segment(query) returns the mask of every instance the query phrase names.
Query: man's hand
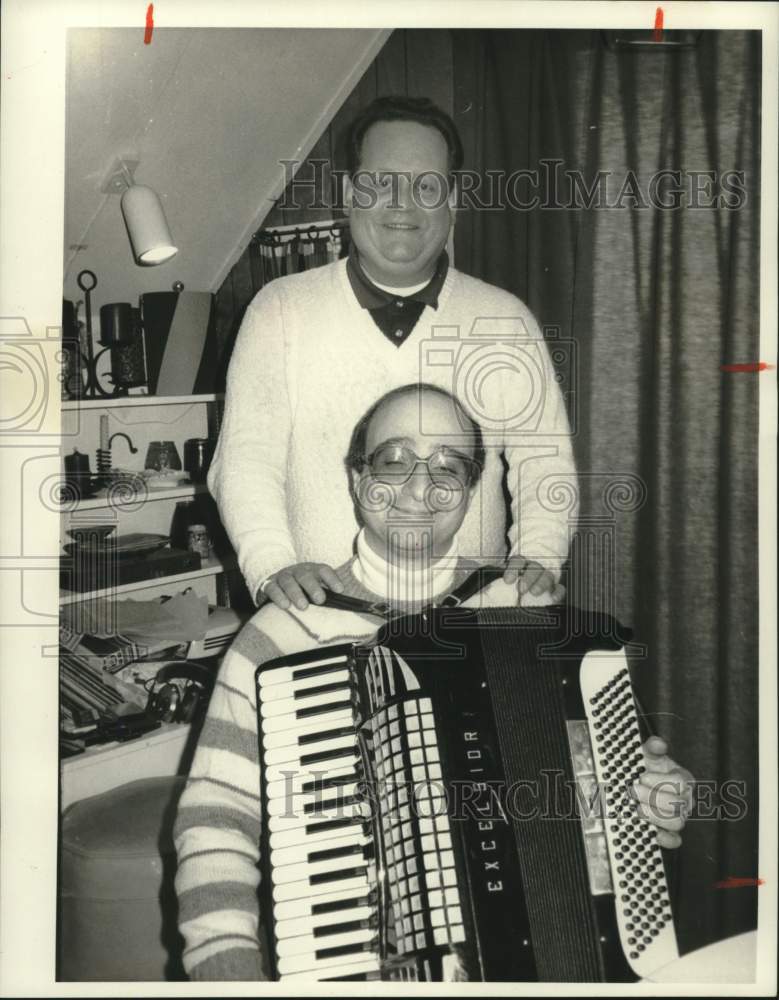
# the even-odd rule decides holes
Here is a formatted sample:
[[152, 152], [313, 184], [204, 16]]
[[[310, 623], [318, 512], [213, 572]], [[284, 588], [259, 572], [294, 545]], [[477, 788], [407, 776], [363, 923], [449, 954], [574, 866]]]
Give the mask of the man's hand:
[[556, 583], [551, 572], [535, 561], [527, 559], [520, 555], [516, 555], [509, 558], [503, 580], [510, 585], [518, 583], [519, 596], [529, 591], [533, 596], [539, 596], [548, 592], [552, 595], [552, 603], [559, 603], [565, 595], [565, 589], [560, 583]]
[[316, 604], [322, 604], [325, 599], [324, 586], [338, 593], [343, 592], [343, 585], [333, 569], [328, 564], [305, 562], [289, 566], [271, 575], [258, 592], [258, 600], [262, 594], [283, 610], [288, 610], [293, 603], [298, 610], [306, 610], [310, 601]]
[[666, 848], [678, 848], [682, 841], [680, 833], [692, 808], [694, 779], [691, 773], [679, 765], [667, 755], [667, 745], [662, 738], [653, 735], [643, 745], [646, 769], [634, 784], [639, 814], [657, 827], [659, 846]]

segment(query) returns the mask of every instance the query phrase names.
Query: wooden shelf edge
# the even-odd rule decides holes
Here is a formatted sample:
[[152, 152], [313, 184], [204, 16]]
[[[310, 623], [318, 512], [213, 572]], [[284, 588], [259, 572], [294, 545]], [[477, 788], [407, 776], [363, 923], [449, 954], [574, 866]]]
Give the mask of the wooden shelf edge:
[[138, 492], [133, 499], [126, 498], [122, 495], [118, 497], [96, 497], [80, 500], [70, 508], [67, 503], [63, 505], [62, 514], [71, 514], [76, 511], [106, 508], [111, 508], [115, 510], [132, 512], [149, 502], [170, 499], [183, 498], [209, 492], [206, 483], [190, 483], [165, 489], [149, 490], [145, 493]]
[[223, 560], [212, 559], [203, 564], [200, 569], [177, 574], [134, 582], [112, 588], [83, 592], [60, 591], [59, 606], [64, 606], [105, 597], [114, 597], [118, 595], [147, 589], [161, 585], [171, 586], [178, 583], [215, 575], [235, 569], [238, 564], [233, 560]]
[[94, 399], [66, 400], [61, 401], [62, 410], [74, 411], [92, 409], [105, 409], [144, 406], [173, 405], [214, 402], [225, 398], [223, 393], [202, 394], [173, 396], [138, 396], [110, 397]]

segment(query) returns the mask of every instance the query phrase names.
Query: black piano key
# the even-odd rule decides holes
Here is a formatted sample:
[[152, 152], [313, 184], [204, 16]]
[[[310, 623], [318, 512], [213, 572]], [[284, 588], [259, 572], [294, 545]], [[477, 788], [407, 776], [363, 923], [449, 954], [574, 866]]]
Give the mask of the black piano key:
[[303, 719], [313, 717], [317, 715], [332, 712], [353, 708], [351, 700], [346, 701], [334, 702], [296, 710], [295, 715], [296, 719]]
[[362, 906], [373, 905], [370, 896], [364, 896], [312, 904], [311, 915], [314, 916], [335, 912], [341, 910], [354, 909]]
[[342, 727], [306, 734], [297, 738], [298, 745], [302, 746], [322, 740], [347, 736], [356, 732], [354, 726], [344, 726]]
[[337, 982], [358, 981], [365, 982], [372, 978], [376, 977], [375, 973], [355, 973], [348, 975], [344, 975], [333, 977], [326, 977], [320, 980], [322, 982]]
[[301, 766], [309, 765], [337, 759], [343, 757], [353, 757], [355, 754], [355, 747], [352, 745], [349, 746], [316, 753], [301, 755], [300, 760]]
[[318, 812], [325, 812], [335, 808], [358, 803], [361, 800], [355, 796], [348, 796], [333, 800], [329, 800], [325, 802], [319, 802], [307, 803], [304, 807], [304, 814], [315, 814]]
[[356, 771], [349, 774], [325, 778], [318, 778], [303, 784], [300, 789], [304, 792], [311, 792], [356, 783], [359, 779]]
[[296, 700], [325, 693], [349, 688], [350, 686], [348, 681], [335, 682], [335, 683], [319, 685], [318, 686], [305, 688], [294, 691], [293, 696]]
[[293, 681], [301, 680], [324, 674], [331, 673], [344, 669], [347, 666], [346, 661], [342, 661], [336, 663], [322, 664], [310, 667], [306, 667], [293, 670], [292, 677]]
[[338, 857], [344, 857], [355, 854], [362, 854], [364, 849], [364, 845], [358, 844], [352, 844], [341, 847], [310, 852], [307, 857], [307, 861], [309, 864]]
[[[320, 960], [352, 954], [358, 954], [364, 952], [369, 952], [375, 950], [375, 942], [370, 941], [315, 950], [315, 959]], [[639, 945], [639, 948], [643, 947]]]
[[307, 824], [305, 828], [306, 834], [311, 834], [329, 831], [343, 828], [352, 825], [357, 825], [363, 822], [361, 818], [349, 816], [348, 817], [326, 820], [316, 823]]
[[313, 933], [313, 937], [325, 937], [331, 935], [352, 932], [367, 929], [372, 925], [370, 920], [358, 920], [315, 927]]
[[360, 866], [347, 869], [342, 869], [334, 871], [315, 874], [309, 877], [309, 882], [312, 886], [324, 884], [330, 882], [335, 882], [361, 876], [365, 873], [365, 866]]

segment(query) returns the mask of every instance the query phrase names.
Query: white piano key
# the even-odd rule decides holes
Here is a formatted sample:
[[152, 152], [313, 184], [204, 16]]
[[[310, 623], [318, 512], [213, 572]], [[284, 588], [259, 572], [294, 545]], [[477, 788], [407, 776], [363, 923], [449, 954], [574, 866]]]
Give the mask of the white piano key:
[[[271, 847], [271, 857], [273, 868], [297, 863], [308, 864], [309, 855], [316, 852], [331, 850], [345, 850], [349, 847], [360, 847], [364, 849], [370, 844], [371, 840], [365, 836], [360, 827], [354, 827], [350, 837], [331, 838], [313, 845], [307, 844], [300, 844], [278, 848]], [[344, 855], [346, 857], [359, 855]]]
[[269, 842], [271, 850], [275, 850], [300, 844], [308, 844], [311, 850], [319, 849], [322, 844], [328, 841], [335, 841], [355, 836], [355, 831], [362, 832], [364, 826], [360, 820], [352, 820], [349, 824], [329, 830], [327, 829], [321, 831], [309, 830], [304, 825], [285, 829], [280, 832], [275, 832], [270, 834]]
[[334, 934], [323, 937], [316, 937], [312, 934], [280, 940], [276, 942], [276, 954], [280, 960], [290, 956], [310, 955], [321, 949], [341, 947], [348, 945], [366, 944], [376, 937], [376, 928], [366, 927], [339, 934]]
[[331, 665], [336, 669], [341, 665], [348, 662], [347, 658], [342, 655], [318, 659], [312, 659], [312, 662], [290, 667], [281, 667], [270, 670], [264, 671], [259, 675], [259, 684], [262, 689], [278, 684], [287, 684], [294, 683], [294, 674], [301, 671]]
[[[310, 916], [284, 920], [276, 920], [274, 927], [274, 933], [276, 940], [280, 942], [287, 939], [313, 935], [314, 930], [359, 921], [370, 921], [376, 914], [374, 907], [363, 905], [336, 911]], [[324, 935], [319, 939], [327, 941], [330, 935]]]
[[[360, 957], [361, 952], [355, 951], [354, 955], [344, 954], [325, 959], [317, 959], [313, 953], [309, 955], [289, 956], [278, 960], [277, 967], [280, 974], [286, 978], [287, 974], [303, 972], [313, 968], [318, 972], [330, 969], [330, 975], [337, 975], [341, 972], [340, 967], [345, 965], [352, 958], [356, 959]], [[371, 967], [368, 962], [365, 967]], [[376, 958], [378, 965], [378, 956]]]
[[[340, 914], [354, 912], [354, 907], [336, 910], [325, 914], [313, 914], [314, 907], [318, 905], [367, 899], [369, 892], [356, 892], [352, 889], [345, 888], [330, 891], [311, 898], [307, 896], [299, 899], [290, 900], [286, 902], [274, 903], [273, 908], [273, 915], [276, 922], [276, 929], [283, 923], [296, 921], [302, 919], [310, 921], [317, 920], [321, 917], [337, 916]], [[369, 906], [370, 911], [374, 911], [375, 907]]]
[[263, 703], [268, 703], [298, 696], [295, 700], [301, 700], [306, 690], [349, 681], [350, 675], [348, 669], [340, 669], [327, 674], [322, 674], [293, 681], [288, 685], [276, 685], [263, 689], [261, 698]]
[[356, 735], [356, 727], [351, 709], [343, 709], [329, 713], [324, 713], [311, 719], [298, 720], [299, 724], [295, 726], [290, 726], [282, 730], [266, 732], [263, 726], [263, 746], [266, 751], [279, 747], [297, 743], [302, 736], [307, 736], [342, 728], [350, 728]]
[[[380, 966], [380, 961], [378, 955], [373, 953], [367, 953], [353, 961], [345, 962], [336, 972], [329, 966], [325, 968], [312, 968], [296, 973], [290, 973], [280, 977], [284, 983], [303, 983], [328, 979], [337, 976], [345, 977], [350, 975], [378, 973]], [[351, 956], [344, 956], [345, 960]]]
[[[280, 733], [294, 733], [296, 738], [299, 733], [311, 731], [319, 731], [319, 726], [323, 731], [335, 723], [331, 720], [336, 720], [344, 716], [351, 718], [354, 725], [354, 713], [351, 705], [343, 706], [318, 713], [311, 717], [298, 718], [294, 715], [287, 715], [262, 719], [261, 728], [263, 735], [263, 740]], [[342, 699], [334, 699], [337, 702], [346, 700]]]
[[305, 898], [313, 899], [319, 896], [323, 896], [338, 890], [351, 892], [356, 895], [367, 893], [369, 889], [369, 882], [367, 868], [357, 875], [353, 875], [348, 878], [330, 882], [324, 882], [312, 885], [308, 878], [303, 878], [298, 881], [274, 885], [272, 891], [274, 906], [279, 903]]
[[278, 811], [273, 813], [268, 809], [268, 828], [271, 833], [276, 833], [280, 835], [290, 830], [309, 826], [313, 829], [325, 822], [346, 820], [357, 821], [370, 818], [369, 806], [365, 803], [360, 802], [338, 805], [314, 814], [304, 814], [285, 809], [283, 799], [276, 801], [275, 805]]
[[340, 756], [318, 763], [308, 764], [298, 764], [294, 761], [289, 761], [265, 767], [265, 781], [269, 784], [273, 782], [289, 780], [300, 774], [318, 774], [329, 768], [335, 768], [336, 762], [353, 767], [360, 758], [355, 749], [344, 748], [344, 752]]
[[333, 737], [321, 740], [302, 746], [290, 745], [266, 751], [264, 755], [266, 766], [291, 761], [299, 761], [310, 756], [342, 749], [349, 749], [356, 750], [357, 744], [355, 734], [351, 733], [344, 736]]
[[315, 781], [320, 782], [348, 778], [352, 779], [355, 786], [360, 779], [353, 760], [338, 758], [328, 763], [328, 767], [323, 764], [303, 767], [299, 769], [290, 766], [287, 773], [282, 779], [266, 784], [265, 792], [269, 800], [274, 800], [287, 795], [303, 792], [303, 786]]
[[323, 797], [322, 793], [312, 792], [290, 796], [286, 802], [282, 799], [274, 800], [272, 812], [269, 807], [269, 815], [277, 815], [285, 817], [300, 817], [314, 823], [321, 819], [334, 820], [344, 819], [352, 815], [346, 811], [350, 804]]
[[315, 876], [355, 869], [365, 869], [369, 863], [362, 850], [361, 852], [343, 857], [330, 858], [314, 862], [304, 862], [290, 863], [280, 867], [274, 866], [270, 876], [275, 887], [300, 880], [301, 874], [305, 874], [310, 879]]
[[333, 703], [346, 701], [350, 700], [352, 688], [345, 682], [335, 690], [309, 695], [299, 699], [291, 697], [268, 702], [262, 702], [260, 707], [262, 719], [273, 717], [288, 716], [295, 720], [299, 711], [311, 709]]

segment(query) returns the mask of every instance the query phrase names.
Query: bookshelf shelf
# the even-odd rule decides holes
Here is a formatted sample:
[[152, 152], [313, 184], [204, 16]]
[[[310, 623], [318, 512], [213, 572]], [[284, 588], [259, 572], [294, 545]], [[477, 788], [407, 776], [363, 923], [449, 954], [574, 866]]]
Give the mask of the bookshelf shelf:
[[204, 561], [200, 569], [153, 579], [148, 579], [118, 586], [85, 592], [79, 592], [60, 590], [59, 606], [69, 605], [98, 598], [112, 597], [147, 589], [159, 585], [166, 585], [170, 586], [200, 578], [217, 575], [234, 569], [237, 564], [235, 560], [221, 560], [213, 558]]
[[109, 397], [94, 399], [66, 400], [61, 403], [62, 410], [71, 410], [76, 411], [133, 407], [144, 406], [156, 406], [214, 402], [224, 399], [224, 393], [206, 394], [167, 396], [140, 396]]
[[121, 494], [109, 496], [107, 495], [83, 499], [72, 505], [63, 504], [63, 513], [104, 508], [110, 508], [123, 511], [132, 511], [149, 502], [189, 497], [208, 492], [207, 484], [195, 484], [189, 483], [164, 489], [137, 491], [134, 496]]

